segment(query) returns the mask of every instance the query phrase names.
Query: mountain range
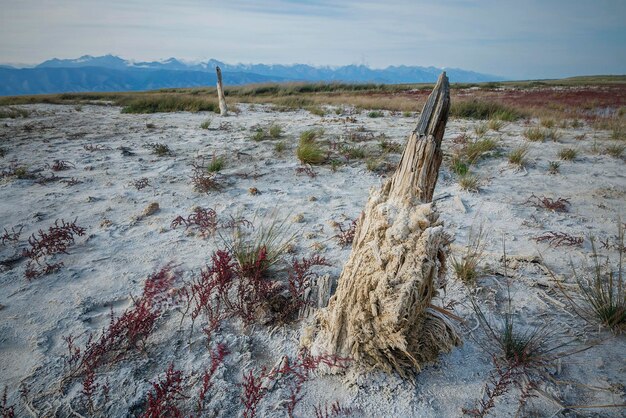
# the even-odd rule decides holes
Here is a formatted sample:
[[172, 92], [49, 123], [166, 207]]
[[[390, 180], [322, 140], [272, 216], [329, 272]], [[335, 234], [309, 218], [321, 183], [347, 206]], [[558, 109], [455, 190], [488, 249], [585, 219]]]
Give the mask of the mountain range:
[[[13, 95], [76, 92], [132, 91], [166, 88], [212, 86], [216, 84], [215, 67], [221, 66], [225, 85], [240, 85], [253, 83], [306, 81], [311, 82], [347, 82], [358, 83], [371, 82], [388, 84], [434, 82], [442, 69], [433, 67], [407, 66], [390, 66], [384, 69], [373, 69], [364, 65], [350, 65], [338, 67], [319, 67], [301, 64], [286, 65], [246, 64], [231, 65], [212, 59], [205, 62], [193, 63], [186, 63], [174, 58], [161, 61], [146, 62], [126, 60], [113, 55], [106, 55], [97, 57], [86, 55], [76, 59], [50, 59], [30, 68], [17, 68], [6, 65], [0, 65], [0, 95]], [[459, 69], [445, 69], [451, 82], [479, 82], [504, 80], [500, 77]]]

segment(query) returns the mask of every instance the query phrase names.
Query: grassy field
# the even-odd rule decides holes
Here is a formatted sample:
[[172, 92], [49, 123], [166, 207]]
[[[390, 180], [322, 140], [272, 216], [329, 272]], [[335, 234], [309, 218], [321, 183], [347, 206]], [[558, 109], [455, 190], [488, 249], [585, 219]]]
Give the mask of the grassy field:
[[[543, 80], [477, 83], [452, 83], [452, 116], [481, 119], [497, 119], [509, 121], [525, 117], [552, 118], [557, 121], [584, 119], [623, 131], [626, 105], [626, 76], [587, 76], [555, 80]], [[394, 84], [298, 83], [284, 83], [227, 87], [225, 93], [230, 103], [272, 103], [278, 111], [305, 109], [322, 117], [331, 111], [324, 107], [330, 105], [340, 108], [333, 111], [340, 113], [342, 106], [352, 106], [359, 110], [377, 110], [409, 113], [419, 111], [432, 88], [432, 84]], [[215, 87], [201, 88], [182, 88], [140, 92], [81, 93], [4, 97], [0, 98], [0, 106], [5, 106], [36, 103], [65, 104], [113, 104], [121, 107], [124, 113], [152, 113], [178, 111], [218, 111]]]

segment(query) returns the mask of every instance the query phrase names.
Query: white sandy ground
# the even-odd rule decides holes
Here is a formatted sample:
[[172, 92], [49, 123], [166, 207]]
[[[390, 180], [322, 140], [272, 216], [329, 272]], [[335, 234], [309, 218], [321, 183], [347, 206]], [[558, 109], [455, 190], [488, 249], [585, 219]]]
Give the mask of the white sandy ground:
[[[188, 215], [195, 205], [215, 208], [221, 218], [239, 214], [251, 219], [272, 212], [281, 218], [304, 214], [304, 223], [293, 224], [299, 258], [319, 251], [333, 266], [319, 270], [336, 279], [350, 251], [337, 243], [330, 222], [355, 218], [365, 205], [370, 187], [379, 187], [382, 177], [367, 170], [363, 161], [354, 160], [332, 172], [329, 166], [315, 167], [317, 178], [295, 173], [300, 164], [294, 154], [298, 136], [305, 129], [324, 127], [324, 139], [343, 142], [347, 132], [362, 126], [402, 145], [417, 120], [386, 112], [384, 118], [368, 118], [365, 113], [355, 114], [356, 122], [346, 122], [346, 116], [317, 117], [306, 111], [276, 112], [267, 106], [238, 105], [242, 113], [224, 118], [206, 113], [128, 115], [111, 106], [31, 105], [29, 118], [0, 121], [0, 146], [8, 153], [0, 161], [3, 170], [13, 161], [48, 175], [53, 172], [45, 166], [58, 158], [72, 163], [74, 168], [56, 174], [83, 182], [70, 187], [58, 182], [40, 185], [30, 180], [7, 178], [0, 180], [0, 227], [24, 226], [20, 244], [0, 246], [0, 261], [11, 257], [25, 246], [26, 237], [62, 217], [88, 229], [61, 258], [66, 266], [58, 272], [29, 282], [24, 278], [25, 260], [0, 271], [0, 388], [8, 386], [9, 403], [18, 403], [16, 416], [28, 416], [16, 393], [22, 380], [30, 386], [31, 395], [54, 388], [63, 372], [64, 335], [80, 335], [79, 344], [84, 344], [85, 332], [98, 332], [107, 323], [110, 306], [119, 314], [141, 290], [146, 277], [170, 261], [180, 265], [186, 279], [205, 265], [221, 241], [170, 229], [170, 222], [178, 215]], [[613, 237], [617, 232], [617, 216], [625, 216], [626, 180], [623, 160], [593, 152], [612, 142], [606, 132], [584, 128], [564, 129], [558, 142], [530, 143], [529, 166], [520, 172], [508, 164], [505, 154], [525, 141], [521, 132], [538, 121], [506, 124], [499, 132], [489, 131], [486, 136], [500, 139], [497, 155], [483, 160], [473, 169], [482, 179], [480, 194], [462, 191], [444, 162], [436, 189], [437, 205], [448, 231], [455, 236], [455, 254], [465, 245], [469, 228], [483, 222], [489, 234], [485, 263], [501, 267], [501, 239], [505, 236], [508, 256], [542, 256], [553, 271], [571, 281], [569, 259], [579, 265], [592, 248], [587, 238], [582, 248], [552, 248], [531, 239], [551, 229], [581, 236]], [[313, 406], [336, 400], [354, 410], [353, 416], [392, 417], [455, 417], [480, 397], [492, 363], [478, 342], [489, 344], [476, 324], [466, 288], [450, 274], [444, 302], [457, 301], [454, 311], [468, 321], [462, 331], [464, 344], [418, 374], [414, 385], [393, 375], [370, 373], [347, 376], [319, 376], [307, 383], [296, 416], [314, 416]], [[626, 403], [626, 338], [589, 325], [572, 313], [563, 295], [537, 263], [510, 264], [512, 301], [517, 320], [524, 326], [546, 325], [572, 338], [576, 349], [600, 340], [600, 345], [563, 360], [546, 372], [561, 383], [541, 385], [543, 394], [531, 399], [522, 416], [551, 416], [561, 409], [550, 397], [566, 405], [597, 405]], [[209, 363], [202, 333], [196, 330], [189, 345], [189, 320], [180, 327], [181, 311], [174, 309], [166, 313], [150, 342], [147, 355], [132, 354], [128, 359], [98, 370], [97, 382], [111, 381], [111, 401], [100, 410], [101, 416], [119, 417], [139, 415], [151, 382], [161, 376], [170, 362], [190, 374]], [[243, 370], [273, 365], [285, 354], [296, 354], [301, 323], [271, 330], [261, 325], [245, 329], [236, 320], [226, 323], [215, 340], [227, 343], [231, 352], [217, 376], [208, 416], [240, 415], [240, 383]], [[192, 190], [190, 165], [195, 156], [225, 155], [226, 167], [220, 175], [223, 191], [204, 194]], [[506, 278], [489, 274], [478, 281], [477, 299], [489, 314], [506, 310]], [[68, 404], [83, 412], [78, 381], [63, 395], [51, 397], [36, 406], [49, 415], [69, 416]], [[281, 124], [288, 147], [280, 156], [274, 149], [275, 141], [251, 142], [252, 128]], [[523, 204], [531, 194], [570, 198], [570, 213], [555, 213]], [[263, 402], [258, 416], [286, 416], [279, 402], [286, 394], [278, 386]], [[449, 120], [443, 146], [450, 153], [451, 140], [463, 132], [473, 136], [474, 120]], [[559, 175], [548, 175], [548, 164], [565, 145], [579, 150], [575, 161], [562, 161]], [[498, 400], [492, 416], [514, 416], [517, 410], [517, 390]], [[566, 416], [625, 416], [626, 410], [591, 409], [561, 413]], [[145, 143], [166, 143], [175, 154], [169, 157], [155, 157]], [[152, 216], [136, 220], [150, 202], [158, 202], [160, 210]], [[138, 191], [129, 183], [142, 177], [150, 178], [150, 187]], [[129, 147], [136, 156], [122, 156], [119, 146]], [[199, 128], [205, 119], [212, 118], [210, 131]], [[89, 152], [83, 145], [98, 145], [106, 150]], [[261, 194], [250, 195], [250, 187], [256, 187]], [[376, 150], [376, 139], [365, 144]], [[608, 251], [614, 260], [618, 252]]]

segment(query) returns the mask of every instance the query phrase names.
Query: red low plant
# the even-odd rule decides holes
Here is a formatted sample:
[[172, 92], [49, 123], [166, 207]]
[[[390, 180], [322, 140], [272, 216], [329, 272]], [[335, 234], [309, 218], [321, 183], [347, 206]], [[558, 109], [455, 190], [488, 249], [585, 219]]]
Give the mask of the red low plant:
[[200, 207], [196, 207], [193, 212], [185, 218], [179, 216], [171, 222], [171, 228], [174, 229], [181, 225], [185, 225], [185, 229], [188, 229], [195, 226], [201, 233], [209, 235], [213, 234], [216, 230], [218, 226], [217, 214], [215, 210], [211, 208], [205, 209]]
[[15, 407], [14, 405], [10, 405], [8, 404], [7, 395], [7, 387], [5, 386], [2, 397], [0, 405], [0, 414], [2, 418], [14, 418], [15, 416]]
[[533, 238], [536, 242], [548, 242], [552, 246], [557, 247], [565, 245], [566, 246], [580, 246], [583, 242], [585, 238], [581, 237], [573, 236], [567, 233], [561, 232], [550, 231], [537, 237]]
[[305, 174], [311, 178], [313, 178], [317, 177], [317, 172], [314, 171], [313, 168], [308, 165], [306, 166], [296, 168], [296, 173], [299, 174]]
[[76, 219], [72, 222], [65, 222], [62, 218], [60, 226], [58, 218], [53, 226], [49, 227], [47, 233], [40, 229], [37, 235], [33, 234], [29, 237], [28, 241], [30, 248], [24, 249], [22, 255], [30, 259], [25, 272], [26, 278], [30, 279], [57, 271], [63, 266], [62, 262], [50, 264], [46, 262], [43, 267], [37, 268], [33, 262], [41, 267], [41, 259], [47, 256], [51, 256], [62, 253], [67, 254], [67, 250], [75, 241], [75, 235], [80, 236], [85, 235], [85, 228], [76, 225]]
[[244, 409], [243, 414], [244, 418], [252, 418], [256, 416], [259, 405], [268, 392], [269, 382], [281, 380], [289, 389], [289, 397], [285, 407], [289, 417], [293, 417], [296, 407], [301, 400], [301, 392], [305, 383], [311, 378], [311, 374], [322, 366], [344, 369], [348, 367], [350, 359], [328, 354], [316, 356], [311, 355], [308, 351], [303, 349], [292, 362], [287, 356], [283, 357], [279, 367], [268, 371], [263, 367], [256, 376], [251, 370], [244, 374], [242, 384], [242, 401]]
[[70, 367], [70, 378], [79, 376], [83, 374], [87, 376], [104, 364], [115, 362], [122, 359], [132, 349], [145, 349], [147, 339], [154, 331], [157, 319], [161, 316], [165, 305], [171, 298], [169, 291], [178, 276], [168, 265], [152, 275], [145, 282], [142, 295], [134, 301], [134, 305], [123, 312], [119, 317], [115, 317], [112, 311], [108, 327], [103, 330], [99, 337], [90, 334], [83, 350], [77, 347], [73, 336], [64, 337], [68, 351], [67, 363]]
[[312, 267], [330, 266], [327, 260], [319, 255], [316, 255], [309, 258], [303, 258], [300, 260], [294, 258], [288, 271], [288, 288], [290, 299], [282, 311], [282, 318], [287, 319], [310, 302], [306, 298], [307, 291], [311, 288], [312, 281], [318, 277], [318, 274], [312, 271]]
[[564, 198], [560, 198], [554, 199], [543, 196], [539, 197], [533, 194], [528, 198], [527, 203], [539, 208], [547, 209], [556, 212], [568, 212], [569, 206], [570, 204], [569, 199]]
[[344, 416], [348, 416], [352, 415], [353, 411], [351, 408], [344, 407], [340, 405], [338, 401], [334, 401], [330, 406], [330, 411], [327, 403], [323, 407], [320, 405], [314, 407], [315, 417], [318, 418], [332, 418]]
[[337, 229], [340, 231], [334, 237], [338, 239], [339, 244], [345, 247], [349, 245], [353, 242], [355, 235], [358, 218], [350, 222], [347, 227], [341, 224], [337, 224]]
[[53, 165], [49, 166], [51, 170], [56, 171], [62, 171], [67, 170], [71, 168], [74, 168], [74, 165], [64, 160], [54, 160]]
[[200, 413], [204, 411], [206, 398], [210, 391], [214, 385], [213, 378], [218, 368], [224, 361], [225, 356], [229, 354], [228, 348], [223, 344], [218, 344], [216, 348], [210, 352], [211, 362], [209, 369], [205, 370], [202, 375], [202, 384], [198, 393], [198, 398], [196, 404], [196, 412]]
[[175, 370], [173, 364], [170, 364], [163, 379], [156, 382], [152, 383], [154, 392], [148, 394], [146, 411], [140, 416], [143, 418], [160, 418], [164, 417], [181, 418], [184, 416], [183, 412], [178, 408], [177, 403], [186, 397], [183, 393], [183, 376], [181, 371]]
[[0, 242], [4, 245], [11, 242], [12, 243], [17, 243], [19, 240], [23, 226], [21, 226], [16, 232], [15, 227], [12, 227], [10, 232], [5, 228], [4, 227], [4, 232], [5, 233], [0, 236]]

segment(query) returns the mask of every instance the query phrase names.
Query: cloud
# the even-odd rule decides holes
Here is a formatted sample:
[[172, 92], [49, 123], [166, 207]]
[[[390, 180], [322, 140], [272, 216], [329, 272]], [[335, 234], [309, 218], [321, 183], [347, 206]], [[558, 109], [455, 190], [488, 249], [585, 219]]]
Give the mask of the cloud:
[[141, 60], [165, 58], [172, 56], [193, 60], [215, 57], [228, 62], [301, 63], [337, 65], [355, 63], [366, 63], [376, 67], [401, 64], [457, 67], [518, 78], [555, 77], [587, 73], [626, 73], [626, 28], [622, 20], [626, 13], [626, 2], [619, 0], [598, 0], [593, 2], [574, 0], [483, 1], [441, 0], [437, 1], [403, 0], [378, 1], [282, 0], [253, 1], [239, 0], [218, 1], [112, 0], [105, 2], [90, 0], [0, 0], [0, 62], [34, 62], [53, 57], [72, 57], [110, 53]]

